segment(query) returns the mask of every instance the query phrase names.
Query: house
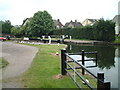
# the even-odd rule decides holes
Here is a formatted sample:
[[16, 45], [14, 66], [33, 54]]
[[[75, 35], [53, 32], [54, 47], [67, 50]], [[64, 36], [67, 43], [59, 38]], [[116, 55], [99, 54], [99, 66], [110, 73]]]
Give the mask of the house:
[[116, 15], [113, 19], [113, 22], [115, 22], [115, 33], [116, 35], [120, 35], [120, 15]]
[[25, 26], [28, 21], [29, 23], [29, 19], [31, 18], [27, 18], [23, 20], [22, 26]]
[[77, 27], [81, 27], [82, 25], [79, 21], [78, 23], [76, 19], [74, 23], [71, 19], [71, 21], [66, 23], [65, 26], [65, 27], [69, 27], [73, 28]]
[[61, 23], [59, 19], [55, 20], [54, 21], [55, 27], [56, 29], [60, 29], [63, 28], [63, 24]]
[[88, 18], [84, 20], [82, 24], [83, 26], [92, 25], [99, 21], [99, 19], [88, 19]]

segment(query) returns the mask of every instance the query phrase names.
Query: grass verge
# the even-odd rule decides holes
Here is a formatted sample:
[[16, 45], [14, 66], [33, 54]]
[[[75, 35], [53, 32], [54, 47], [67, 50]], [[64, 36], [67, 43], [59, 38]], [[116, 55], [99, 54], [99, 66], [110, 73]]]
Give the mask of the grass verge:
[[[59, 52], [60, 54], [60, 50], [66, 46], [64, 45], [60, 45], [59, 47], [56, 45], [33, 45], [39, 49], [39, 50], [35, 58], [34, 59], [32, 64], [28, 71], [23, 75], [23, 79], [25, 87], [30, 88], [78, 88], [68, 75], [65, 76], [61, 78], [58, 78], [61, 72], [60, 72], [61, 70], [60, 65], [61, 67], [60, 55], [55, 55], [56, 52]], [[83, 85], [83, 88], [87, 87], [85, 86], [87, 85]], [[33, 46], [32, 44], [31, 46]]]
[[8, 63], [4, 58], [0, 57], [0, 68], [3, 68], [8, 65]]
[[120, 43], [120, 36], [116, 36], [115, 44], [116, 43]]

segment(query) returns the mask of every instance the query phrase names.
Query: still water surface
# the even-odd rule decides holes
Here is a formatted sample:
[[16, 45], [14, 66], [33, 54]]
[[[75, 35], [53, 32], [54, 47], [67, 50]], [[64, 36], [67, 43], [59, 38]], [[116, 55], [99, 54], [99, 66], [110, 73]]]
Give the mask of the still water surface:
[[[118, 88], [118, 90], [120, 90], [120, 46], [113, 46], [103, 45], [89, 46], [91, 45], [87, 46], [72, 44], [66, 44], [68, 45], [67, 50], [67, 52], [73, 53], [78, 52], [82, 51], [80, 50], [85, 50], [86, 52], [91, 51], [97, 51], [98, 53], [98, 66], [93, 68], [89, 68], [90, 71], [96, 75], [97, 75], [97, 72], [104, 72], [105, 76], [105, 80], [108, 81], [112, 82], [111, 83], [111, 87], [114, 88]], [[91, 65], [95, 65], [95, 62], [93, 61], [88, 61], [84, 64], [87, 66]], [[87, 58], [95, 58], [95, 56], [93, 55], [86, 55]], [[78, 58], [77, 56], [76, 58]]]

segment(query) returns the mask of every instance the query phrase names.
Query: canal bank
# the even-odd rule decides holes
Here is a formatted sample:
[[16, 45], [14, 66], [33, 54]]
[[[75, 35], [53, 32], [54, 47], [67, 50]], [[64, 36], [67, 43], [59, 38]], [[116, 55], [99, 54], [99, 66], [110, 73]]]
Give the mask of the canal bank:
[[89, 40], [64, 40], [64, 43], [70, 43], [84, 45], [120, 45], [120, 43], [115, 43], [102, 41]]

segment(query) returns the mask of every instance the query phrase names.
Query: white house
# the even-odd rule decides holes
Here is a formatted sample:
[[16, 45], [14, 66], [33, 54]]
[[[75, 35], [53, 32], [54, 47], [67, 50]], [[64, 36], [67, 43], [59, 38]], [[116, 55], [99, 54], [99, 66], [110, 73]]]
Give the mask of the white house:
[[120, 35], [120, 15], [116, 15], [113, 19], [113, 20], [115, 23], [115, 33], [116, 35]]
[[94, 24], [100, 20], [98, 19], [87, 19], [89, 18], [85, 19], [82, 23], [83, 26], [91, 25], [90, 26]]
[[116, 15], [113, 19], [113, 20], [115, 23], [115, 33], [116, 35], [120, 35], [120, 0], [118, 3], [118, 15]]

